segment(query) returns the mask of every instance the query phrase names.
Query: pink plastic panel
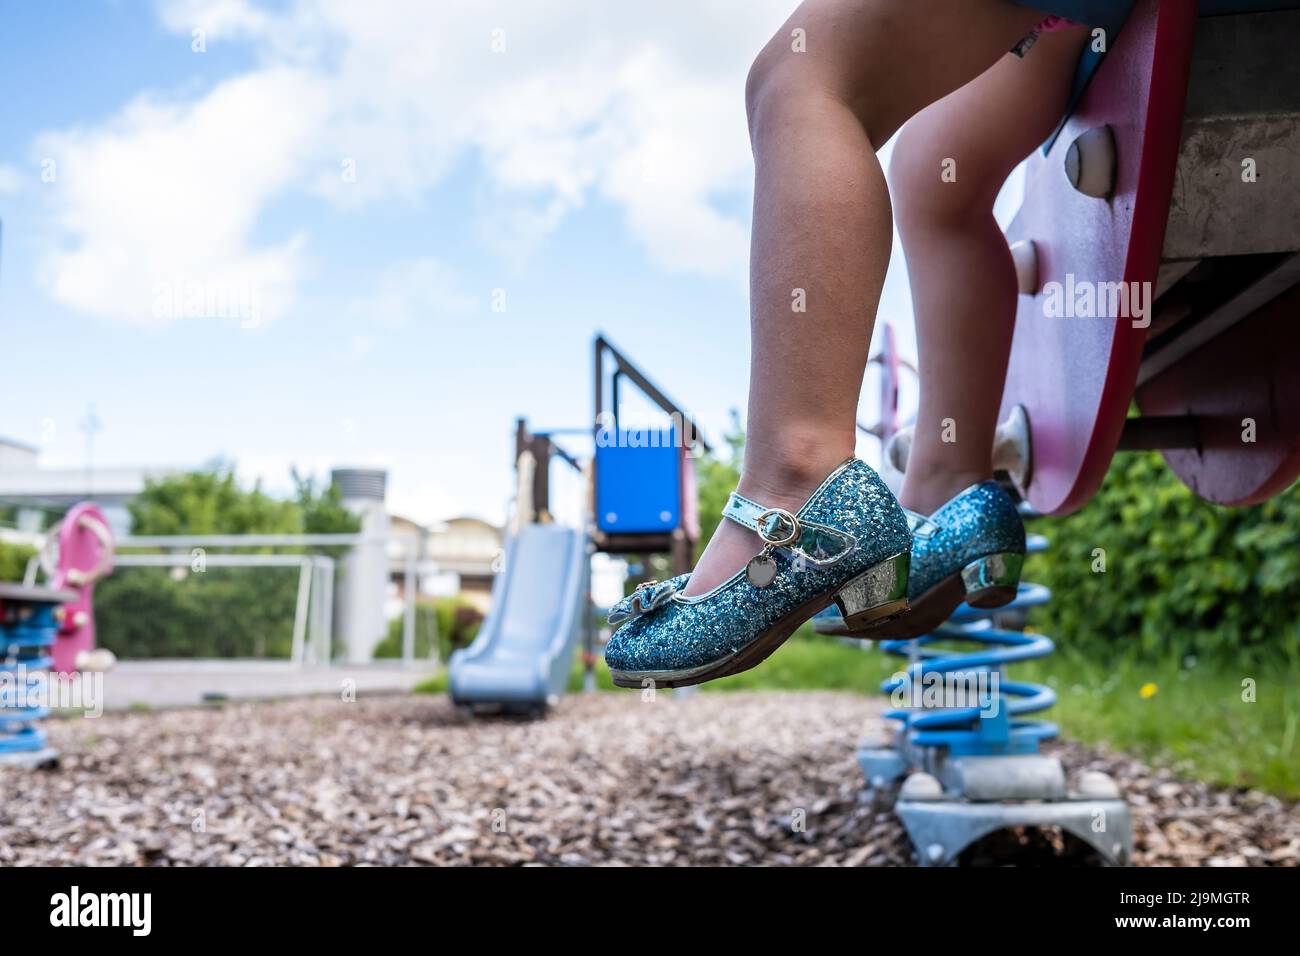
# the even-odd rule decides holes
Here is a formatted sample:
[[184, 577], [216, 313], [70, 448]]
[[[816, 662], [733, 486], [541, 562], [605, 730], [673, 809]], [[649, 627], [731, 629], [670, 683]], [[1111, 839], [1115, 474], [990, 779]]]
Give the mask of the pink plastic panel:
[[[1080, 318], [1048, 317], [1042, 288], [1053, 282], [1125, 283], [1156, 282], [1175, 169], [1196, 18], [1195, 4], [1142, 0], [1118, 37], [1073, 116], [1047, 156], [1031, 162], [1024, 204], [1008, 231], [1008, 240], [1033, 239], [1039, 252], [1039, 295], [1020, 297], [1011, 359], [1001, 415], [1004, 420], [1016, 404], [1026, 406], [1032, 431], [1033, 477], [1027, 495], [1038, 511], [1060, 514], [1077, 510], [1096, 492], [1114, 452], [1133, 392], [1145, 331], [1116, 316]], [[1064, 171], [1066, 153], [1074, 139], [1090, 128], [1110, 125], [1116, 144], [1116, 187], [1109, 201], [1084, 195], [1073, 188]]]

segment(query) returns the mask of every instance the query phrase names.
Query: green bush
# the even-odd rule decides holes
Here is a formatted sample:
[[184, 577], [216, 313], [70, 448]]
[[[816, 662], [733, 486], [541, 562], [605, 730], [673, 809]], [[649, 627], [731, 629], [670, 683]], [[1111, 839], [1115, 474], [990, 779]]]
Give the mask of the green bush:
[[[170, 572], [159, 568], [120, 567], [96, 586], [95, 605], [98, 641], [123, 658], [288, 658], [291, 652], [299, 573], [298, 568], [210, 567], [202, 572]], [[361, 522], [343, 508], [337, 486], [321, 485], [294, 472], [295, 492], [291, 499], [274, 499], [256, 486], [248, 490], [238, 485], [230, 465], [220, 464], [209, 470], [181, 474], [147, 482], [144, 491], [129, 504], [133, 535], [357, 532]], [[271, 553], [271, 548], [243, 548], [242, 553]], [[347, 548], [325, 548], [320, 551], [339, 557]], [[280, 553], [305, 551], [296, 549], [275, 549]]]
[[[468, 646], [474, 639], [483, 620], [483, 615], [477, 608], [460, 598], [448, 597], [431, 601], [417, 600], [416, 609], [414, 654], [417, 659], [430, 659], [433, 637], [437, 634], [439, 659], [445, 663], [454, 650]], [[375, 649], [375, 658], [401, 658], [404, 633], [404, 616], [400, 616], [390, 619], [387, 636]]]
[[1032, 623], [1064, 646], [1107, 654], [1125, 651], [1150, 659], [1199, 655], [1240, 664], [1300, 658], [1300, 483], [1261, 505], [1239, 509], [1216, 506], [1194, 496], [1154, 453], [1118, 454], [1096, 498], [1074, 515], [1033, 520], [1030, 529], [1049, 536], [1050, 549], [1029, 561], [1025, 578], [1048, 585], [1053, 593], [1051, 604], [1035, 613]]
[[15, 582], [22, 580], [29, 560], [35, 553], [35, 549], [28, 546], [0, 541], [0, 581]]
[[178, 578], [166, 569], [150, 567], [118, 568], [95, 589], [95, 612], [99, 643], [123, 658], [255, 658], [286, 659], [290, 656], [299, 572], [297, 568], [212, 568], [200, 573], [188, 572]]

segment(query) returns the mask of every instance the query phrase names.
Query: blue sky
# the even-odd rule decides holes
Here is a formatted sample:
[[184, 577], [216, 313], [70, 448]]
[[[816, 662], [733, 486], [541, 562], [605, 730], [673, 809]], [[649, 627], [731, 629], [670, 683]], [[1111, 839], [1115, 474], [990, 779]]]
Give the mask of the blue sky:
[[[197, 466], [221, 455], [273, 488], [285, 488], [290, 465], [319, 472], [339, 463], [388, 467], [392, 507], [426, 522], [468, 512], [499, 521], [511, 491], [512, 420], [522, 414], [537, 428], [584, 425], [591, 414], [590, 341], [602, 329], [717, 436], [745, 399], [748, 309], [745, 276], [752, 178], [741, 91], [751, 56], [790, 11], [787, 2], [602, 3], [597, 0], [484, 3], [298, 1], [260, 6], [240, 0], [117, 1], [72, 5], [5, 2], [0, 54], [0, 216], [4, 224], [0, 308], [5, 364], [0, 435], [39, 445], [44, 466], [81, 467], [86, 445], [77, 425], [92, 402], [102, 425], [94, 443], [97, 465]], [[896, 256], [882, 310], [911, 342], [904, 274]], [[241, 305], [232, 314], [212, 305], [224, 295]], [[862, 417], [871, 418], [874, 389], [866, 389]]]

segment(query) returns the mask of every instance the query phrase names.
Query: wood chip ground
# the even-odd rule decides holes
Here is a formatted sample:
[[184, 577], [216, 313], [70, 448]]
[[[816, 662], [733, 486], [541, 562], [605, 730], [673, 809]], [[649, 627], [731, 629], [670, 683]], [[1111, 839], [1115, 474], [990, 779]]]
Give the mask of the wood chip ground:
[[[320, 699], [50, 721], [52, 741], [64, 753], [60, 769], [35, 773], [5, 770], [8, 795], [0, 804], [0, 864], [169, 865], [799, 865], [906, 866], [912, 857], [901, 827], [886, 807], [861, 798], [861, 777], [852, 756], [860, 736], [879, 729], [880, 702], [870, 697], [833, 693], [660, 694], [651, 703], [632, 692], [569, 696], [544, 721], [469, 718], [438, 696], [374, 696], [354, 702]], [[1297, 865], [1300, 861], [1300, 809], [1270, 796], [1183, 781], [1124, 756], [1066, 743], [1057, 747], [1072, 778], [1085, 769], [1102, 769], [1117, 777], [1132, 807], [1139, 865]], [[1076, 852], [1049, 833], [1008, 834], [983, 849], [981, 862], [1077, 863]]]

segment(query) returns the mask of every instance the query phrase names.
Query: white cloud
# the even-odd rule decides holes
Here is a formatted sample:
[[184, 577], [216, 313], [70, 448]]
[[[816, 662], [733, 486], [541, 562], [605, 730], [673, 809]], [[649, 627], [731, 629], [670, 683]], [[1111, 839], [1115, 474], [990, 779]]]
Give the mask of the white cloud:
[[[90, 314], [142, 325], [164, 324], [181, 313], [210, 318], [273, 318], [292, 301], [302, 269], [303, 236], [290, 236], [275, 244], [254, 245], [250, 235], [265, 204], [300, 178], [312, 155], [312, 141], [325, 114], [323, 90], [298, 69], [272, 68], [232, 78], [195, 103], [175, 103], [141, 96], [104, 127], [47, 134], [34, 145], [37, 156], [54, 160], [54, 179], [46, 190], [61, 241], [41, 262], [41, 278], [56, 300]], [[221, 316], [220, 302], [237, 300], [243, 292], [257, 316]]]
[[[427, 257], [393, 263], [381, 273], [371, 294], [351, 301], [347, 308], [348, 317], [361, 326], [373, 324], [393, 330], [410, 324], [463, 319], [477, 310], [478, 304], [475, 298], [461, 289], [453, 273], [440, 261]], [[373, 347], [373, 341], [362, 331], [361, 335]]]
[[173, 32], [188, 33], [198, 30], [203, 32], [204, 39], [223, 39], [228, 37], [265, 35], [272, 22], [271, 17], [245, 0], [169, 0], [158, 5], [160, 17], [167, 28]]
[[600, 185], [605, 195], [625, 205], [632, 230], [640, 236], [660, 263], [675, 270], [719, 274], [742, 269], [747, 258], [747, 229], [741, 222], [723, 215], [709, 200], [715, 193], [748, 185], [752, 162], [739, 83], [697, 84], [681, 76], [661, 51], [648, 52], [628, 63], [621, 72], [628, 112], [626, 146], [613, 156]]
[[497, 250], [520, 254], [594, 196], [621, 206], [628, 230], [661, 268], [722, 276], [743, 276], [747, 227], [717, 204], [748, 189], [751, 165], [741, 94], [747, 63], [788, 10], [788, 0], [670, 0], [650, 5], [577, 0], [562, 8], [521, 0], [486, 6], [472, 0], [368, 0], [298, 0], [274, 11], [243, 0], [162, 0], [157, 7], [164, 27], [184, 37], [201, 28], [208, 42], [252, 43], [259, 65], [186, 102], [143, 95], [103, 125], [48, 134], [36, 144], [36, 157], [57, 159], [59, 180], [49, 191], [56, 231], [41, 274], [57, 300], [93, 315], [145, 324], [170, 321], [156, 309], [158, 283], [257, 286], [268, 318], [290, 306], [305, 268], [305, 236], [255, 243], [253, 229], [271, 201], [296, 189], [353, 208], [380, 199], [416, 199], [437, 187], [454, 162], [468, 153], [478, 157], [491, 183], [491, 203], [477, 229]]
[[349, 343], [348, 354], [353, 360], [360, 361], [373, 352], [376, 343], [373, 336], [362, 333], [357, 333], [352, 336]]

